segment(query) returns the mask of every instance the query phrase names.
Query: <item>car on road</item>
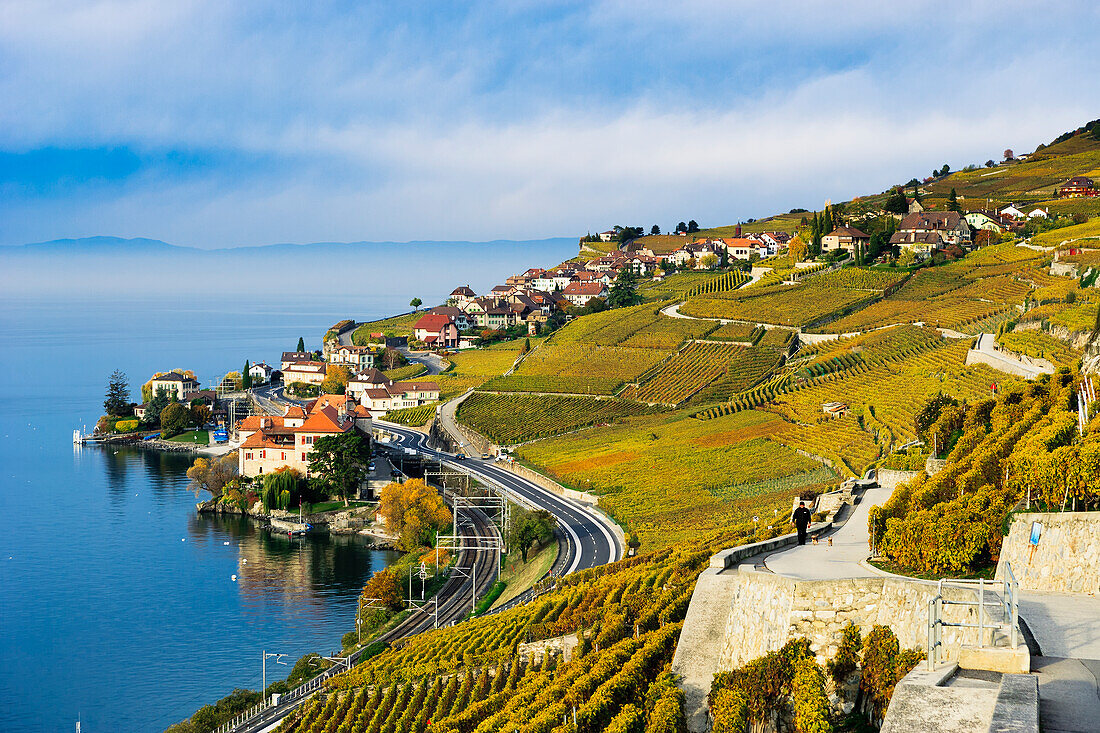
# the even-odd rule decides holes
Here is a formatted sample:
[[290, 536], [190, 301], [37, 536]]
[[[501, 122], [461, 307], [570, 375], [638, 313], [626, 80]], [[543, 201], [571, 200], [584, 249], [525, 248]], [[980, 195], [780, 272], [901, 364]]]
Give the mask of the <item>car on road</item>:
[[481, 454], [481, 459], [484, 460], [492, 460], [492, 456], [489, 452], [485, 452]]
[[456, 454], [455, 455], [455, 460], [464, 460], [466, 459], [466, 455], [462, 453], [458, 453]]

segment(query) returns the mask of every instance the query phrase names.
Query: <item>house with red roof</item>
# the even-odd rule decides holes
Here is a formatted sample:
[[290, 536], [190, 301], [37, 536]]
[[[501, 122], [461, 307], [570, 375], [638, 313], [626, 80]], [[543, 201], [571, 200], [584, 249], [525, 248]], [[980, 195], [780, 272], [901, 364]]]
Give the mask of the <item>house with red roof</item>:
[[1100, 195], [1100, 191], [1093, 180], [1086, 176], [1076, 176], [1069, 179], [1057, 187], [1055, 195], [1059, 198], [1092, 197]]
[[563, 296], [574, 306], [582, 307], [588, 303], [592, 298], [606, 298], [609, 292], [607, 287], [603, 282], [572, 282], [567, 285], [562, 292]]
[[372, 424], [370, 411], [349, 397], [341, 395], [325, 395], [309, 404], [307, 410], [297, 406], [289, 408], [283, 416], [250, 416], [238, 425], [238, 468], [242, 476], [260, 476], [287, 466], [307, 476], [310, 455], [317, 439], [357, 431], [369, 440]]
[[437, 313], [428, 313], [417, 321], [413, 329], [413, 336], [415, 340], [422, 341], [430, 348], [452, 348], [457, 347], [459, 339], [459, 330], [454, 318], [448, 315]]

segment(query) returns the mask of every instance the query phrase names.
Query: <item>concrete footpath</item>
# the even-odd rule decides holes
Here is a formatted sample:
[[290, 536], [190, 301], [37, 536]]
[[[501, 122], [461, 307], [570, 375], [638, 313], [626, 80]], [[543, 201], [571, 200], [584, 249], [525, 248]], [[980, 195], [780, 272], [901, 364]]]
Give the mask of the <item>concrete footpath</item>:
[[1032, 671], [1039, 677], [1040, 715], [1045, 733], [1094, 733], [1100, 730], [1100, 597], [1023, 591], [1020, 600], [1020, 615], [1034, 639], [1032, 654]]
[[[810, 544], [795, 547], [770, 555], [764, 559], [764, 565], [771, 572], [789, 577], [811, 580], [823, 580], [860, 577], [874, 577], [878, 575], [859, 564], [870, 555], [867, 526], [870, 508], [886, 501], [893, 492], [893, 485], [866, 490], [852, 512], [840, 528], [824, 536], [817, 545]], [[830, 538], [833, 543], [831, 547], [828, 543]]]
[[[1038, 678], [1040, 702], [1040, 719], [1045, 733], [1097, 733], [1100, 729], [1100, 597], [1021, 591], [1019, 615], [1035, 640], [1032, 645], [1032, 669]], [[770, 572], [794, 578], [812, 580], [866, 577], [876, 574], [860, 563], [869, 557], [868, 522], [870, 507], [888, 500], [892, 487], [868, 490], [844, 524], [818, 544], [791, 548], [767, 556], [763, 563]], [[834, 539], [831, 547], [826, 543], [830, 535]]]

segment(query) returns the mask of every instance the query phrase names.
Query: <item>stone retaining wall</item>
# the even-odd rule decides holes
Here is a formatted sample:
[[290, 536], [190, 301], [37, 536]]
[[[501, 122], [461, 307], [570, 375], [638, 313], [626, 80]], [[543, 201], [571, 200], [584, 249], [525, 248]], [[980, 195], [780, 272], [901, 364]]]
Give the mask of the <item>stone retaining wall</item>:
[[[1016, 515], [1002, 546], [997, 572], [998, 580], [1003, 577], [1005, 563], [1010, 562], [1014, 574], [1023, 589], [1040, 591], [1100, 594], [1100, 512], [1067, 512], [1063, 513], [1026, 513]], [[1041, 523], [1042, 529], [1037, 546], [1029, 543], [1032, 524], [1037, 521]]]
[[[733, 669], [780, 647], [792, 638], [803, 636], [809, 639], [812, 649], [822, 663], [834, 656], [845, 625], [849, 622], [856, 623], [865, 635], [875, 624], [891, 626], [903, 648], [927, 649], [927, 602], [937, 594], [936, 584], [884, 577], [805, 581], [740, 568], [723, 638], [718, 671]], [[944, 627], [942, 658], [957, 660], [961, 645], [978, 643], [978, 630]], [[944, 621], [976, 623], [976, 609], [964, 606], [944, 606]], [[949, 600], [975, 600], [976, 593], [968, 589], [944, 587], [944, 597]]]
[[921, 471], [916, 471], [889, 469], [878, 468], [877, 471], [877, 480], [881, 486], [894, 486], [911, 480], [920, 475]]

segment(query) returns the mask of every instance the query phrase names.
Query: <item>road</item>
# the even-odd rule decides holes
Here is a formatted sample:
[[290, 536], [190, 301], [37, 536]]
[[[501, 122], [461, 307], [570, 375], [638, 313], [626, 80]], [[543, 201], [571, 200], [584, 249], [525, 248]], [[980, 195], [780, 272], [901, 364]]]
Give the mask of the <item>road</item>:
[[497, 485], [518, 496], [523, 502], [546, 510], [556, 517], [564, 539], [563, 548], [553, 568], [553, 573], [558, 576], [614, 562], [622, 556], [622, 550], [614, 535], [602, 521], [577, 504], [517, 475], [495, 465], [492, 461], [471, 458], [457, 462], [452, 454], [431, 449], [427, 444], [429, 438], [423, 433], [377, 419], [375, 425], [396, 436], [394, 441], [403, 447], [413, 448], [428, 458], [443, 461], [455, 468]]
[[437, 354], [430, 352], [416, 352], [412, 351], [406, 347], [401, 347], [397, 349], [408, 361], [423, 364], [427, 369], [426, 375], [439, 375], [444, 369], [444, 359]]

